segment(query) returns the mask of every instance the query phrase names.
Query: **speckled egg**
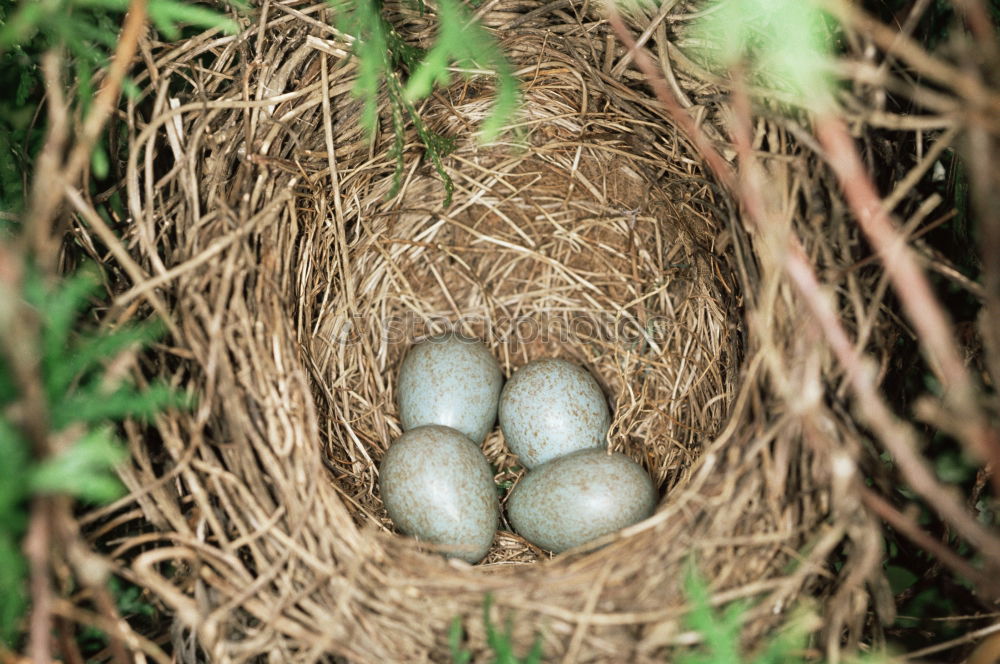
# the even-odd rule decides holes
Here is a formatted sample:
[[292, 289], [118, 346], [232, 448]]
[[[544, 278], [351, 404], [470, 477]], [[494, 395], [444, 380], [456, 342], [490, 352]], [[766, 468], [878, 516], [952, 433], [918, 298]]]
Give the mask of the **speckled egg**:
[[478, 444], [482, 443], [496, 421], [498, 400], [503, 381], [503, 375], [495, 358], [481, 341], [453, 333], [446, 333], [431, 337], [413, 346], [408, 352], [401, 366], [397, 388], [399, 412], [402, 429], [407, 430], [424, 425], [433, 424], [451, 427], [461, 432]]
[[623, 454], [608, 455], [605, 450], [590, 450], [578, 451], [543, 464], [528, 472], [513, 489], [507, 501], [508, 518], [516, 532], [537, 546], [557, 553], [634, 524], [650, 516], [655, 508], [656, 492], [650, 477], [643, 468]]
[[563, 359], [547, 358], [530, 362], [516, 371], [504, 387], [499, 404], [499, 423], [509, 449], [518, 456], [522, 465], [529, 468], [578, 450], [604, 447], [606, 435], [610, 426], [610, 416], [606, 398], [594, 377], [583, 367]]
[[474, 563], [482, 559], [492, 544], [499, 520], [499, 507], [497, 493], [489, 463], [478, 446], [460, 432], [444, 426], [429, 425], [415, 428], [406, 432], [390, 446], [380, 465], [379, 484], [381, 497], [391, 519], [400, 531], [440, 546], [447, 555]]

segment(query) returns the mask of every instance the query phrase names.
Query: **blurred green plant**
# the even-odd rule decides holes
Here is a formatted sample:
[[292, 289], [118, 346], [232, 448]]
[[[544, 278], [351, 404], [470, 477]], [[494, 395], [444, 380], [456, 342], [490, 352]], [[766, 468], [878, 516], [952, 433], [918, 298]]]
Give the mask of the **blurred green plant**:
[[[753, 652], [745, 652], [741, 642], [741, 633], [751, 604], [744, 601], [733, 602], [718, 611], [712, 607], [709, 586], [692, 561], [685, 572], [684, 593], [691, 608], [682, 621], [683, 628], [699, 635], [701, 642], [698, 646], [678, 650], [671, 660], [681, 664], [805, 664], [816, 659], [808, 650], [810, 637], [821, 624], [821, 619], [806, 604], [793, 612], [785, 623], [757, 646]], [[493, 598], [488, 593], [484, 599], [483, 621], [494, 664], [538, 664], [543, 661], [541, 637], [536, 638], [531, 650], [523, 659], [516, 656], [513, 645], [512, 617], [508, 615], [503, 632], [497, 629], [490, 617]], [[470, 664], [474, 654], [463, 646], [465, 635], [460, 617], [456, 616], [450, 625], [448, 640], [453, 664]], [[846, 660], [858, 664], [886, 664], [892, 660], [885, 652], [875, 652]]]
[[[744, 652], [741, 642], [741, 633], [750, 604], [742, 601], [733, 602], [721, 610], [713, 609], [707, 581], [702, 577], [692, 560], [685, 574], [684, 591], [691, 608], [683, 620], [684, 628], [698, 633], [702, 639], [701, 645], [679, 653], [674, 660], [679, 664], [786, 664], [805, 663], [816, 659], [807, 653], [810, 636], [821, 624], [820, 618], [806, 604], [792, 612], [784, 624], [766, 639], [751, 653]], [[889, 662], [890, 658], [885, 653], [878, 652], [847, 660], [861, 664], [879, 664]]]
[[[168, 407], [184, 406], [190, 400], [160, 382], [141, 389], [126, 379], [108, 380], [106, 365], [124, 352], [147, 344], [161, 335], [162, 327], [156, 324], [126, 326], [115, 331], [97, 330], [86, 325], [82, 317], [99, 285], [95, 273], [86, 269], [51, 286], [34, 268], [27, 269], [20, 300], [38, 316], [39, 334], [36, 351], [51, 439], [63, 441], [50, 456], [38, 458], [32, 454], [29, 438], [16, 420], [21, 394], [7, 355], [0, 353], [0, 457], [4, 460], [0, 470], [0, 643], [13, 644], [19, 632], [19, 621], [26, 608], [25, 580], [27, 568], [20, 546], [27, 525], [25, 516], [27, 504], [33, 496], [62, 494], [90, 503], [105, 503], [122, 495], [123, 489], [113, 469], [126, 455], [110, 423], [129, 417], [146, 418]], [[22, 315], [26, 308], [12, 309], [9, 296], [0, 301], [5, 309], [0, 316]]]
[[810, 0], [725, 0], [711, 3], [704, 16], [696, 25], [695, 35], [703, 48], [703, 54], [713, 68], [724, 71], [745, 71], [759, 85], [791, 94], [803, 107], [818, 111], [827, 110], [832, 103], [832, 54], [836, 23]]
[[[380, 0], [328, 0], [336, 11], [338, 28], [353, 37], [354, 52], [358, 59], [358, 76], [353, 93], [363, 100], [362, 124], [373, 137], [378, 123], [380, 90], [385, 89], [393, 135], [389, 156], [395, 163], [390, 197], [398, 193], [404, 172], [405, 124], [407, 117], [412, 123], [426, 155], [446, 186], [445, 206], [450, 204], [455, 185], [444, 168], [443, 158], [455, 148], [454, 141], [427, 128], [414, 104], [432, 93], [435, 84], [446, 85], [451, 79], [451, 66], [466, 70], [486, 68], [496, 72], [496, 99], [491, 112], [480, 127], [479, 138], [483, 143], [495, 140], [516, 111], [519, 101], [518, 85], [509, 64], [493, 37], [472, 18], [466, 7], [456, 0], [438, 0], [437, 7], [439, 34], [431, 49], [426, 52], [407, 43], [384, 17]], [[409, 78], [403, 83], [403, 72], [410, 72]]]
[[[513, 640], [512, 616], [508, 614], [503, 631], [499, 631], [493, 623], [490, 614], [493, 601], [492, 594], [486, 593], [483, 604], [483, 618], [487, 639], [487, 643], [493, 655], [493, 664], [541, 664], [543, 655], [541, 637], [536, 638], [529, 652], [523, 659], [518, 657], [514, 651]], [[455, 616], [450, 626], [448, 640], [454, 664], [469, 664], [473, 656], [472, 652], [462, 646], [464, 635], [460, 616]]]
[[[118, 615], [131, 624], [137, 623], [147, 625], [155, 625], [160, 615], [156, 607], [145, 599], [146, 591], [141, 587], [117, 577], [110, 577], [108, 584], [110, 593], [114, 597]], [[109, 646], [109, 640], [106, 634], [95, 627], [87, 625], [79, 628], [77, 640], [82, 655], [90, 661], [97, 658], [102, 651]]]

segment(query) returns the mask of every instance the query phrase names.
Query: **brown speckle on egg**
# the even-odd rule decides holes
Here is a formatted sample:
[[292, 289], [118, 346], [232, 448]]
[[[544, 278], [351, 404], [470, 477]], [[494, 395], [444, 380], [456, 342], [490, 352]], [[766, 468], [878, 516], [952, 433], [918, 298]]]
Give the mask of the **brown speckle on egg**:
[[496, 422], [498, 400], [503, 382], [503, 375], [495, 358], [481, 341], [454, 333], [444, 333], [427, 339], [413, 346], [406, 355], [400, 369], [398, 385], [398, 400], [400, 423], [404, 430], [430, 424], [452, 427], [480, 445]]
[[381, 497], [390, 517], [400, 531], [440, 546], [446, 554], [474, 563], [483, 558], [492, 544], [499, 520], [499, 505], [490, 465], [478, 446], [460, 432], [444, 426], [429, 425], [415, 428], [406, 432], [390, 446], [380, 466], [379, 479]]
[[500, 426], [508, 446], [526, 468], [530, 468], [578, 450], [604, 447], [610, 423], [610, 416], [606, 398], [595, 378], [583, 367], [563, 359], [545, 358], [528, 363], [516, 371], [505, 386], [500, 397], [499, 414]]
[[557, 553], [582, 544], [643, 520], [652, 514], [656, 500], [656, 491], [647, 472], [627, 456], [617, 453], [609, 455], [603, 450], [581, 450], [545, 463], [528, 472], [513, 490], [507, 501], [508, 517], [516, 532], [535, 545]]

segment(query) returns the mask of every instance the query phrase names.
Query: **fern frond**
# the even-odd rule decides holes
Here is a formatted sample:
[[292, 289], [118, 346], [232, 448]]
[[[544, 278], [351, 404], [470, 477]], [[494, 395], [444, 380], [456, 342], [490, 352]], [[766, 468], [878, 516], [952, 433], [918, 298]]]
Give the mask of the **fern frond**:
[[438, 0], [438, 13], [440, 29], [436, 42], [407, 83], [405, 97], [411, 102], [428, 96], [435, 85], [447, 85], [450, 81], [449, 66], [454, 63], [461, 68], [492, 68], [497, 74], [497, 99], [490, 114], [480, 128], [480, 140], [487, 142], [494, 140], [513, 115], [518, 103], [518, 87], [507, 60], [494, 39], [484, 28], [474, 21], [463, 5], [456, 0]]

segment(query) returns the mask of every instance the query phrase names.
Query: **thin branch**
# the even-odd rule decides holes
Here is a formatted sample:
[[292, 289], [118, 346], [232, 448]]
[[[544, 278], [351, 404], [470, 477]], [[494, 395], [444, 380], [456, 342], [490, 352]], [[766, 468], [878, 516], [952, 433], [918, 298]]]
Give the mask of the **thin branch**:
[[855, 4], [840, 0], [814, 0], [822, 8], [829, 12], [842, 24], [850, 26], [873, 40], [876, 45], [904, 62], [934, 82], [951, 90], [971, 103], [969, 111], [988, 115], [1000, 112], [1000, 94], [988, 88], [976, 77], [926, 52], [918, 42], [879, 21]]
[[63, 92], [63, 82], [60, 75], [62, 64], [61, 52], [51, 51], [44, 54], [41, 61], [47, 104], [48, 128], [45, 142], [36, 162], [35, 176], [32, 185], [29, 221], [26, 236], [31, 248], [42, 265], [52, 265], [55, 254], [51, 229], [52, 212], [58, 204], [58, 194], [53, 194], [53, 188], [58, 185], [61, 174], [61, 165], [69, 130], [69, 111]]
[[31, 600], [28, 653], [35, 664], [48, 664], [52, 663], [51, 638], [53, 623], [52, 612], [53, 596], [50, 575], [51, 518], [49, 501], [48, 497], [38, 497], [32, 503], [31, 518], [28, 531], [24, 541], [25, 554], [29, 561]]
[[98, 610], [116, 628], [107, 632], [109, 648], [113, 661], [117, 664], [127, 664], [131, 661], [121, 632], [128, 631], [127, 623], [121, 619], [114, 600], [107, 586], [108, 571], [109, 566], [101, 557], [92, 552], [82, 537], [73, 517], [71, 499], [64, 497], [57, 497], [53, 503], [53, 530], [58, 536], [67, 560], [73, 569], [76, 579], [93, 594], [95, 604]]
[[914, 519], [903, 514], [882, 497], [870, 489], [862, 487], [862, 501], [874, 513], [900, 533], [936, 558], [956, 574], [971, 582], [980, 589], [989, 589], [987, 595], [1000, 598], [1000, 580], [990, 577], [974, 567], [944, 544], [927, 533], [918, 525]]
[[[980, 391], [967, 370], [954, 341], [955, 336], [951, 321], [936, 297], [924, 272], [887, 212], [861, 160], [854, 142], [843, 123], [833, 115], [822, 115], [816, 119], [816, 133], [828, 154], [828, 161], [839, 180], [848, 203], [866, 236], [881, 257], [883, 265], [899, 297], [904, 310], [917, 331], [920, 342], [928, 356], [932, 367], [942, 384], [946, 403], [956, 409], [961, 429], [957, 433], [961, 441], [982, 461], [1000, 469], [1000, 441], [978, 404]], [[994, 487], [1000, 494], [1000, 475], [994, 474]]]
[[[79, 137], [62, 167], [40, 159], [34, 180], [35, 184], [31, 207], [26, 217], [26, 225], [35, 240], [36, 251], [52, 242], [52, 223], [63, 200], [64, 185], [74, 185], [91, 156], [95, 144], [104, 126], [116, 107], [123, 79], [138, 48], [138, 42], [146, 23], [146, 0], [132, 0], [113, 59], [102, 88], [97, 95], [85, 120]], [[51, 155], [53, 159], [62, 154], [68, 115], [56, 71], [46, 74], [46, 90], [50, 113], [50, 126], [46, 152], [52, 144]], [[49, 249], [42, 249], [39, 257], [48, 264], [54, 257]], [[47, 53], [45, 63], [54, 57]]]
[[131, 0], [129, 8], [114, 55], [102, 88], [98, 93], [84, 122], [80, 137], [69, 156], [64, 173], [64, 180], [69, 184], [75, 184], [77, 178], [90, 158], [93, 148], [105, 125], [117, 106], [121, 85], [138, 49], [138, 43], [146, 26], [147, 8], [147, 0]]
[[726, 161], [706, 134], [698, 127], [693, 118], [681, 105], [672, 94], [666, 81], [645, 49], [640, 48], [619, 15], [615, 2], [607, 4], [609, 22], [620, 40], [629, 50], [635, 63], [645, 75], [657, 98], [704, 159], [718, 180], [731, 191], [735, 191], [735, 176], [732, 168]]
[[[904, 657], [904, 661], [912, 661], [966, 644], [981, 638], [997, 634], [1000, 630], [1000, 623], [995, 623], [984, 628], [970, 632], [960, 637], [907, 653]], [[967, 660], [967, 664], [972, 664], [972, 660]], [[988, 660], [986, 664], [990, 664]]]

